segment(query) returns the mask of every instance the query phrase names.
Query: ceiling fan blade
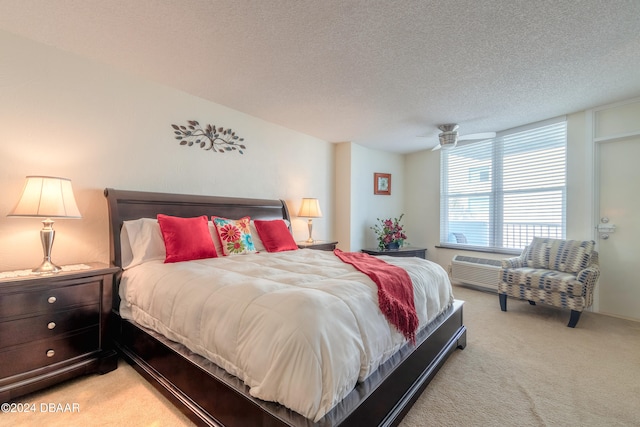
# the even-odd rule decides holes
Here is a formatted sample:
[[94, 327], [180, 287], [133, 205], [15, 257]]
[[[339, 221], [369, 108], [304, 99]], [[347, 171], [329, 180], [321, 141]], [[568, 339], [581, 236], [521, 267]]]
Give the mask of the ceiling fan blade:
[[462, 140], [464, 141], [459, 141], [457, 145], [460, 146], [464, 146], [472, 144], [476, 142], [476, 140]]
[[486, 132], [482, 133], [477, 133], [459, 136], [458, 139], [459, 141], [466, 140], [478, 140], [494, 138], [497, 134], [494, 132]]
[[459, 136], [457, 131], [459, 127], [457, 124], [445, 124], [437, 126], [441, 132], [438, 136], [440, 142], [437, 146], [433, 147], [431, 151], [454, 149], [460, 141], [465, 141], [484, 140], [496, 137], [496, 132], [475, 133]]
[[456, 142], [456, 143], [439, 144], [430, 151], [445, 150], [451, 150], [455, 148], [455, 147], [459, 145], [460, 144]]

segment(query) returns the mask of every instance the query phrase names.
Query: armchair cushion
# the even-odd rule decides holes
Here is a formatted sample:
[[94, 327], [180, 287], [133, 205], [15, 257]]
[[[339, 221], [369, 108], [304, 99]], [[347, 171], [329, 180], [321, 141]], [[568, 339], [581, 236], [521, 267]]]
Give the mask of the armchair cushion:
[[525, 259], [525, 263], [526, 267], [537, 269], [546, 269], [575, 274], [589, 266], [595, 245], [595, 241], [583, 241], [542, 238], [535, 237], [523, 254]]
[[501, 278], [503, 282], [515, 285], [522, 285], [534, 289], [539, 289], [547, 291], [564, 293], [577, 296], [585, 295], [586, 291], [585, 287], [586, 283], [581, 282], [577, 279], [575, 274], [545, 269], [537, 269], [525, 267], [521, 268], [503, 269]]

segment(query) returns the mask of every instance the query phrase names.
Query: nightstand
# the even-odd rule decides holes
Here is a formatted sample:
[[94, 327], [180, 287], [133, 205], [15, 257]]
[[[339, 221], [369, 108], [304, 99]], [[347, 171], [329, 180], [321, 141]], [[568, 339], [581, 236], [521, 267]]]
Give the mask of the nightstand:
[[398, 257], [416, 257], [426, 259], [426, 248], [421, 248], [409, 246], [404, 246], [398, 249], [385, 250], [381, 250], [378, 248], [363, 249], [360, 251], [368, 254], [377, 256], [378, 255], [384, 255]]
[[312, 249], [329, 251], [333, 251], [338, 243], [337, 241], [323, 241], [317, 240], [311, 243], [304, 241], [296, 242], [298, 247], [301, 249]]
[[112, 304], [113, 275], [120, 269], [97, 263], [88, 263], [62, 267], [63, 271], [57, 274], [41, 275], [32, 274], [28, 271], [0, 272], [0, 402], [7, 402], [17, 397], [83, 374], [94, 373], [105, 373], [116, 369], [118, 356], [108, 333]]

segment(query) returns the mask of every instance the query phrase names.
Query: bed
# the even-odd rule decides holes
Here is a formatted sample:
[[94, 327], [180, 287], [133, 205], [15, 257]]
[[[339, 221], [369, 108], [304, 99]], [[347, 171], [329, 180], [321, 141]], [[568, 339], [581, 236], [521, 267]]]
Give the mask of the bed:
[[[149, 269], [163, 275], [166, 267], [160, 261], [133, 268], [117, 275], [114, 281], [114, 327], [112, 332], [118, 348], [129, 363], [198, 425], [231, 426], [306, 426], [397, 425], [451, 353], [466, 346], [466, 331], [462, 319], [462, 301], [454, 301], [431, 314], [416, 336], [415, 344], [395, 345], [392, 355], [380, 359], [381, 364], [371, 363], [375, 369], [362, 373], [358, 382], [348, 388], [340, 400], [317, 412], [310, 412], [305, 416], [278, 403], [257, 398], [255, 390], [229, 371], [243, 376], [213, 357], [205, 358], [205, 354], [189, 341], [182, 343], [168, 331], [127, 312], [126, 300], [122, 307], [118, 295], [125, 294], [134, 272]], [[122, 250], [121, 233], [124, 222], [144, 218], [155, 218], [159, 213], [178, 217], [215, 216], [234, 218], [249, 216], [255, 220], [290, 219], [286, 204], [280, 200], [252, 199], [125, 191], [108, 188], [105, 192], [109, 210], [111, 263], [118, 266], [126, 265], [128, 254]], [[241, 261], [253, 264], [267, 262], [269, 266], [319, 262], [316, 270], [340, 270], [338, 265], [326, 266], [335, 261], [333, 253], [305, 249], [288, 254], [250, 254], [219, 260], [179, 263], [183, 269], [194, 264], [197, 271], [207, 268], [219, 269], [224, 264], [231, 264], [233, 269]], [[251, 350], [258, 353], [269, 346], [268, 340]], [[324, 286], [335, 278], [322, 276]], [[294, 293], [308, 293], [308, 289], [295, 288]], [[306, 280], [294, 272], [291, 280]], [[180, 278], [193, 273], [185, 271], [179, 273]], [[263, 283], [265, 279], [256, 279], [256, 283]]]

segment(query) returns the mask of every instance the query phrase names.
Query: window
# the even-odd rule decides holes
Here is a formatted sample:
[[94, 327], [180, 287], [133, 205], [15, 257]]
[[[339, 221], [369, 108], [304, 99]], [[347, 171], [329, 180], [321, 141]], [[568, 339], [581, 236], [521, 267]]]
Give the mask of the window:
[[562, 118], [499, 133], [496, 138], [460, 146], [450, 150], [441, 150], [441, 168], [440, 241], [442, 246], [491, 249], [522, 249], [535, 237], [565, 238], [566, 174], [566, 120]]

